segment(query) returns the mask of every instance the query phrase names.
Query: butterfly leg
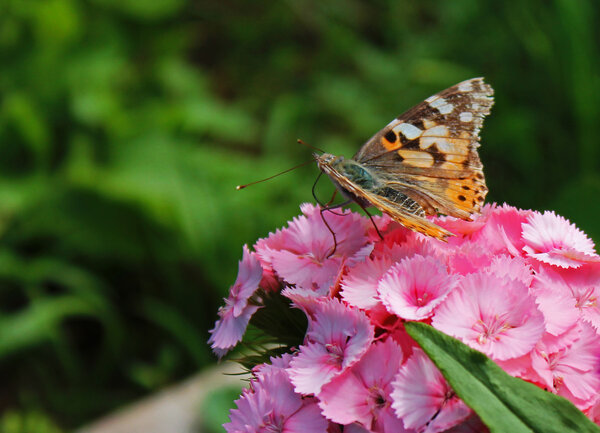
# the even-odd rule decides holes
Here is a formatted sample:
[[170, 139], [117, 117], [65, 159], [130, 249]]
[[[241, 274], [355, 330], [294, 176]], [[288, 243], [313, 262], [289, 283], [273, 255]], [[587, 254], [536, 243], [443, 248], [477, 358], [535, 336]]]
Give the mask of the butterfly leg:
[[[352, 202], [354, 200], [348, 200], [334, 206], [330, 206], [320, 207], [320, 212], [321, 218], [328, 229], [332, 235], [334, 242], [334, 246], [331, 252], [327, 256], [328, 259], [334, 254], [337, 248], [337, 241], [336, 234], [326, 220], [324, 216], [324, 211], [328, 211], [337, 215], [344, 216], [331, 211], [334, 209], [340, 208]], [[330, 201], [330, 204], [333, 199]]]
[[366, 207], [361, 204], [362, 203], [357, 202], [358, 204], [361, 208], [367, 215], [381, 240], [383, 241], [383, 236], [377, 226], [371, 214], [367, 211]]

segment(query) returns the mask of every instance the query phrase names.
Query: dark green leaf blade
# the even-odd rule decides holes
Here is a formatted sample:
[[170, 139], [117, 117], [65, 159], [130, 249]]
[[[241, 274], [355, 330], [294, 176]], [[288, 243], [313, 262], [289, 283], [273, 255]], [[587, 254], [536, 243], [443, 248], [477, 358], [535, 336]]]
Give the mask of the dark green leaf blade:
[[580, 433], [587, 432], [600, 433], [600, 428], [590, 421], [586, 416], [567, 400], [541, 389], [534, 385], [509, 375], [483, 354], [468, 347], [461, 342], [438, 331], [426, 324], [408, 321], [405, 325], [407, 331], [433, 361], [460, 398], [475, 411], [492, 432], [533, 432]]

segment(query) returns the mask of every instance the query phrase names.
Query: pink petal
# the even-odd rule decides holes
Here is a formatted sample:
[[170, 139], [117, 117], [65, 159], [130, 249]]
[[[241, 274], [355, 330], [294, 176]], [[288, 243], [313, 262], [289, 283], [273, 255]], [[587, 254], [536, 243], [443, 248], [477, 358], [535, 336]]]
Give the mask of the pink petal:
[[452, 390], [437, 368], [421, 350], [417, 349], [403, 366], [392, 384], [393, 390], [391, 396], [393, 400], [392, 406], [396, 413], [403, 421], [405, 428], [414, 429], [419, 431], [436, 432], [443, 431], [459, 423], [470, 415], [470, 409], [455, 396]]
[[372, 429], [374, 425], [378, 425], [381, 429], [385, 429], [386, 424], [390, 426], [402, 425], [392, 412], [387, 412], [391, 403], [390, 395], [391, 389], [390, 383], [397, 372], [403, 356], [400, 348], [392, 339], [385, 342], [374, 344], [363, 356], [360, 361], [325, 385], [318, 396], [320, 400], [319, 404], [325, 417], [341, 424], [357, 422]]
[[411, 258], [403, 260], [390, 268], [388, 272], [381, 278], [378, 288], [380, 298], [389, 311], [406, 320], [422, 320], [431, 316], [433, 311], [456, 286], [458, 282], [458, 277], [448, 274], [446, 266], [434, 258], [417, 255]]
[[377, 285], [380, 279], [390, 267], [392, 263], [390, 259], [384, 257], [380, 258], [368, 259], [366, 261], [357, 265], [351, 269], [341, 283], [342, 288], [341, 295], [344, 300], [350, 304], [360, 308], [367, 309], [373, 308], [380, 302], [377, 292]]
[[564, 218], [553, 213], [547, 211], [542, 214], [535, 212], [522, 226], [525, 245], [523, 249], [528, 255], [542, 262], [565, 268], [578, 267], [584, 262], [595, 260], [596, 254], [593, 243], [585, 234]]
[[308, 400], [301, 409], [296, 412], [287, 419], [283, 432], [288, 433], [327, 432], [328, 422], [323, 417], [318, 406], [314, 400]]
[[530, 351], [540, 339], [544, 331], [544, 320], [526, 286], [520, 282], [506, 278], [502, 279], [494, 275], [482, 272], [465, 276], [461, 282], [459, 288], [451, 293], [446, 300], [436, 311], [432, 325], [438, 329], [461, 340], [472, 347], [485, 353], [494, 359], [505, 360], [521, 356]]
[[310, 322], [307, 337], [308, 342], [299, 348], [298, 354], [291, 362], [288, 372], [297, 392], [304, 394], [318, 394], [322, 386], [327, 383], [334, 377], [359, 359], [372, 342], [374, 330], [367, 317], [362, 311], [347, 306], [335, 299], [317, 305], [313, 318]]
[[243, 310], [242, 314], [237, 317], [233, 316], [233, 309], [226, 307], [222, 308], [219, 313], [221, 317], [216, 323], [214, 328], [209, 331], [211, 335], [208, 342], [217, 356], [222, 357], [230, 350], [241, 341], [252, 315], [261, 307], [249, 305]]

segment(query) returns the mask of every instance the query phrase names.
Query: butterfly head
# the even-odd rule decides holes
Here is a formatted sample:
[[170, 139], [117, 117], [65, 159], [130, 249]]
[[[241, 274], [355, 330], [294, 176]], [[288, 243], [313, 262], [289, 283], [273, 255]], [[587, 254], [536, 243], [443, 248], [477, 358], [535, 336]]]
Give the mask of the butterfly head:
[[336, 156], [332, 154], [326, 153], [321, 154], [313, 153], [313, 155], [317, 164], [322, 171], [324, 166], [331, 166], [344, 160], [344, 156]]

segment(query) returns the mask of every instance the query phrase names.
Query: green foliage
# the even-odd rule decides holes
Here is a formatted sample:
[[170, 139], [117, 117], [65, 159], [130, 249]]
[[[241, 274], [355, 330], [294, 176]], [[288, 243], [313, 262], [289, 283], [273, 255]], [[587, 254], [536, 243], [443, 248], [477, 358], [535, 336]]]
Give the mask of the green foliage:
[[0, 431], [3, 433], [62, 433], [63, 431], [53, 423], [53, 421], [44, 413], [34, 410], [26, 412], [20, 412], [13, 410], [8, 410], [3, 412], [0, 418]]
[[238, 399], [241, 391], [241, 387], [234, 387], [230, 386], [216, 390], [210, 393], [204, 401], [200, 409], [201, 419], [203, 420], [201, 432], [212, 433], [223, 433], [222, 425], [229, 421], [229, 411], [235, 407], [234, 401]]
[[[312, 201], [310, 188], [317, 169], [308, 166], [264, 184], [235, 193], [233, 186], [265, 177], [310, 158], [310, 151], [294, 143], [298, 138], [333, 153], [352, 155], [361, 143], [399, 113], [433, 93], [466, 78], [483, 75], [496, 88], [497, 102], [484, 130], [481, 153], [491, 191], [489, 199], [528, 208], [555, 209], [598, 239], [599, 152], [595, 123], [600, 114], [598, 7], [592, 0], [493, 2], [376, 1], [198, 2], [183, 0], [4, 0], [0, 2], [0, 354], [4, 405], [40, 409], [68, 429], [205, 366], [211, 358], [205, 343], [221, 299], [234, 278], [243, 243], [252, 243], [296, 214], [301, 201]], [[326, 200], [331, 188], [324, 183], [316, 192]]]
[[459, 341], [440, 332], [428, 325], [416, 322], [407, 322], [406, 329], [436, 365], [459, 397], [476, 412], [492, 433], [512, 432], [517, 433], [536, 432], [575, 433], [589, 432], [599, 433], [600, 428], [591, 421], [569, 401], [522, 380], [509, 375], [483, 354], [470, 348]]

